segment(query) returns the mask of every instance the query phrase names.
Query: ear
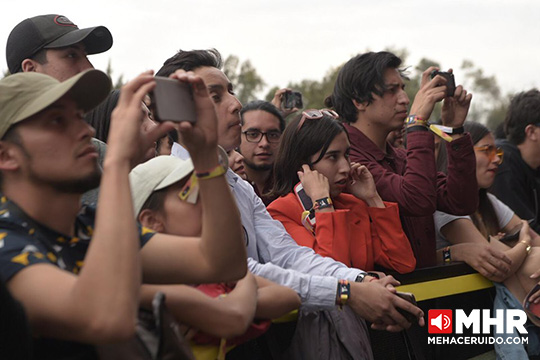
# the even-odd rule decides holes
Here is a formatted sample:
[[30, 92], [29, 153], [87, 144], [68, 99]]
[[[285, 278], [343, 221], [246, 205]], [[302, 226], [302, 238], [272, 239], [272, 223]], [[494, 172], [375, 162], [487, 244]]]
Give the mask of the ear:
[[357, 109], [359, 111], [365, 111], [368, 105], [367, 101], [361, 103], [355, 99], [352, 99], [352, 101], [354, 105]]
[[30, 59], [26, 58], [28, 59], [24, 59], [21, 64], [21, 68], [23, 72], [37, 72], [37, 68], [39, 64], [34, 60]]
[[20, 165], [18, 160], [20, 155], [16, 152], [19, 151], [20, 153], [20, 149], [17, 149], [17, 146], [8, 142], [4, 141], [0, 141], [0, 170], [9, 171], [14, 171], [20, 168]]
[[162, 216], [158, 213], [149, 209], [143, 209], [139, 214], [138, 219], [141, 224], [142, 225], [157, 232], [165, 232], [164, 220]]
[[530, 124], [526, 126], [525, 131], [525, 137], [529, 139], [534, 141], [538, 141], [539, 139], [536, 133], [536, 126]]

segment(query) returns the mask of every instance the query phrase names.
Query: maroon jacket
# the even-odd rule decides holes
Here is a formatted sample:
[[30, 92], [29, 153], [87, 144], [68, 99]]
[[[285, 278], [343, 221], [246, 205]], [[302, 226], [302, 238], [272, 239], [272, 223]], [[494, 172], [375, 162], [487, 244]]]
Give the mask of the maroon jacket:
[[403, 228], [408, 237], [417, 261], [417, 268], [432, 266], [436, 264], [435, 245], [435, 233], [433, 213], [437, 210], [456, 215], [468, 215], [476, 211], [478, 204], [478, 192], [476, 176], [476, 164], [472, 141], [468, 134], [447, 144], [446, 148], [448, 156], [448, 175], [436, 171], [433, 134], [427, 131], [417, 131], [407, 135], [407, 150], [394, 148], [387, 143], [387, 155], [383, 152], [367, 137], [359, 130], [345, 123], [351, 143], [350, 160], [367, 166], [374, 178], [379, 194], [384, 201], [398, 202]]

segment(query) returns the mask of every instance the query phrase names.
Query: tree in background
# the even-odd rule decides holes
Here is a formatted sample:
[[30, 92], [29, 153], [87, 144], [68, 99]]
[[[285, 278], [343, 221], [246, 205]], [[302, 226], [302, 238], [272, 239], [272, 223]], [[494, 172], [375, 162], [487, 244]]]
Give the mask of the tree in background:
[[[123, 74], [120, 74], [117, 79], [117, 81], [113, 84], [113, 88], [116, 89], [120, 89], [124, 84], [123, 78]], [[108, 64], [106, 69], [106, 73], [112, 81], [112, 75], [114, 71], [113, 71], [111, 63], [111, 61], [109, 58]]]
[[251, 101], [257, 99], [257, 93], [263, 90], [265, 83], [262, 78], [262, 77], [257, 74], [256, 70], [249, 60], [247, 60], [240, 64], [239, 58], [234, 55], [229, 55], [224, 62], [224, 66], [223, 71], [234, 85], [234, 89], [237, 97], [242, 104], [246, 104]]

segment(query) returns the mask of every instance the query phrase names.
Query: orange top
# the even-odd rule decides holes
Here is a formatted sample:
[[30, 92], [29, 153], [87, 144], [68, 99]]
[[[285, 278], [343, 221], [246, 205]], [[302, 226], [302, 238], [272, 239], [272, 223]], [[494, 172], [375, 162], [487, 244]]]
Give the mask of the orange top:
[[375, 264], [404, 273], [413, 271], [416, 265], [416, 261], [408, 239], [402, 228], [397, 203], [385, 202], [385, 208], [368, 207], [366, 203], [350, 194], [343, 193], [332, 199], [335, 212], [316, 212], [315, 235], [303, 225], [301, 220], [303, 209], [294, 192], [277, 199], [270, 204], [267, 209], [273, 218], [280, 221], [291, 236], [299, 245], [309, 247], [322, 256], [330, 257], [349, 266], [365, 270], [373, 270]]

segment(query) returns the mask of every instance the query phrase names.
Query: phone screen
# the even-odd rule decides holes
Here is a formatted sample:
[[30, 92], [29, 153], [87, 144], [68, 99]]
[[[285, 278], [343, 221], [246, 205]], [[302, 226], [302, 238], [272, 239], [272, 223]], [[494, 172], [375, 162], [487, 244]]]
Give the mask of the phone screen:
[[[295, 192], [301, 203], [304, 210], [308, 210], [312, 209], [313, 205], [313, 203], [311, 199], [306, 193], [301, 183], [299, 183], [299, 184], [295, 186]], [[315, 214], [311, 212], [308, 218], [312, 221], [315, 219]]]
[[196, 112], [190, 85], [177, 80], [155, 76], [156, 86], [150, 94], [151, 100], [151, 109], [155, 117], [159, 121], [171, 121], [176, 122], [187, 121], [192, 123], [196, 122]]

